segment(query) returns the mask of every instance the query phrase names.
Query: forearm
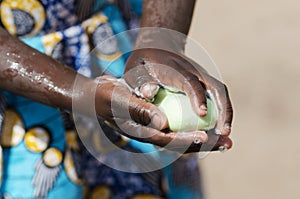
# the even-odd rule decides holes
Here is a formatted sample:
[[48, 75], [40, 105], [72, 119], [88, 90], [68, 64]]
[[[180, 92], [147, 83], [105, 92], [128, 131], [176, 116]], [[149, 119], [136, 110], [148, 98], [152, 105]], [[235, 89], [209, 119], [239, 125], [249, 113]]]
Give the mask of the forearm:
[[136, 49], [143, 48], [149, 48], [162, 49], [178, 53], [183, 51], [184, 49], [187, 34], [188, 34], [190, 26], [192, 19], [195, 2], [195, 0], [174, 0], [176, 1], [168, 0], [145, 0], [143, 7], [143, 14], [141, 22], [141, 27], [136, 43]]
[[[77, 75], [76, 71], [56, 61], [50, 57], [41, 53], [26, 45], [18, 39], [13, 37], [1, 28], [0, 30], [0, 83], [0, 89], [8, 91], [54, 107], [57, 107], [67, 109], [71, 109], [72, 105], [72, 98], [76, 93], [73, 92], [73, 84]], [[85, 78], [80, 76], [79, 76], [81, 78]]]
[[173, 30], [178, 31], [186, 35], [188, 34], [189, 29], [191, 22], [194, 8], [195, 0], [145, 0], [143, 7], [143, 14], [141, 23], [141, 27], [158, 27], [165, 28]]

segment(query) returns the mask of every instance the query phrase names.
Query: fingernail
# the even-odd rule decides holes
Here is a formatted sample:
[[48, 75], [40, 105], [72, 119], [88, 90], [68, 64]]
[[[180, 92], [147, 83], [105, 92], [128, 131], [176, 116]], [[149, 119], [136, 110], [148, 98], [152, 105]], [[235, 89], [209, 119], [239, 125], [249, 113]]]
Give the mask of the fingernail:
[[152, 116], [151, 126], [159, 130], [161, 130], [165, 128], [166, 128], [167, 124], [166, 120], [158, 114], [154, 114], [153, 118]]
[[194, 139], [194, 144], [200, 144], [201, 143], [201, 139], [198, 137]]
[[219, 151], [224, 153], [229, 150], [228, 149], [226, 146], [220, 146], [219, 149]]
[[154, 98], [154, 97], [158, 91], [159, 87], [157, 84], [154, 84], [148, 83], [144, 85], [143, 85], [140, 90], [141, 94], [142, 92], [143, 97], [147, 99], [151, 99]]
[[227, 123], [226, 123], [223, 128], [223, 132], [224, 130], [228, 135], [231, 131], [231, 125]]
[[202, 131], [201, 131], [196, 134], [194, 134], [194, 142], [193, 140], [194, 144], [198, 144], [206, 142], [208, 139], [208, 137], [206, 133]]
[[205, 105], [201, 105], [200, 108], [200, 116], [203, 117], [207, 115], [207, 107]]
[[200, 108], [201, 110], [206, 111], [207, 111], [207, 109], [206, 105], [201, 105]]
[[215, 129], [215, 131], [214, 131], [216, 135], [221, 135], [221, 131], [219, 129]]

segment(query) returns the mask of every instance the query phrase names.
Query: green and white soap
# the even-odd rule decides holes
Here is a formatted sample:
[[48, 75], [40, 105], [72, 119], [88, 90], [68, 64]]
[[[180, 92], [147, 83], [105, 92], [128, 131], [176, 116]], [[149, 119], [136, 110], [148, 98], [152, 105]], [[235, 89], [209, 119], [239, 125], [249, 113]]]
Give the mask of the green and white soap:
[[170, 91], [166, 89], [161, 88], [155, 97], [154, 104], [159, 107], [160, 110], [167, 116], [170, 130], [175, 131], [187, 131], [202, 130], [206, 131], [212, 129], [216, 124], [218, 115], [216, 107], [214, 103], [211, 99], [207, 98], [207, 114], [205, 117], [201, 117], [196, 114], [193, 109], [188, 96], [182, 93], [178, 93]]

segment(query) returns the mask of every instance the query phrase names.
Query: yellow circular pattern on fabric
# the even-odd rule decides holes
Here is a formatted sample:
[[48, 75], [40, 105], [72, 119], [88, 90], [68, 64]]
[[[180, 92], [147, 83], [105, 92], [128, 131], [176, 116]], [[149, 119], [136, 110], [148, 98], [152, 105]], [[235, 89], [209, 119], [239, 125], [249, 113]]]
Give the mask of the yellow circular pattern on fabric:
[[43, 156], [43, 160], [46, 166], [47, 165], [49, 167], [53, 167], [57, 166], [62, 162], [63, 156], [62, 154], [58, 149], [54, 148], [50, 148], [46, 150]]
[[21, 118], [15, 111], [8, 109], [5, 112], [5, 117], [3, 123], [2, 135], [1, 142], [3, 147], [12, 147], [17, 145], [23, 140], [25, 133], [24, 125]]
[[163, 199], [157, 196], [146, 194], [142, 194], [135, 196], [131, 199]]
[[99, 186], [97, 187], [92, 191], [90, 199], [109, 199], [111, 198], [111, 194], [110, 189], [106, 186]]
[[44, 45], [45, 50], [45, 54], [50, 55], [48, 56], [52, 55], [52, 53], [55, 47], [63, 38], [63, 36], [61, 32], [56, 32], [54, 33], [48, 34], [42, 37], [42, 41]]
[[74, 150], [78, 151], [79, 149], [79, 147], [77, 139], [77, 135], [75, 131], [76, 130], [68, 130], [66, 133], [66, 140], [68, 147], [69, 147]]
[[109, 20], [108, 19], [105, 15], [101, 14], [97, 14], [99, 15], [96, 15], [89, 19], [83, 22], [82, 25], [85, 30], [88, 34], [92, 34], [95, 30], [100, 24], [105, 23]]
[[27, 34], [29, 36], [33, 36], [37, 34], [43, 27], [45, 23], [46, 17], [45, 11], [43, 6], [39, 1], [35, 0], [2, 0], [0, 9], [1, 15], [1, 19], [4, 26], [9, 32], [10, 34], [15, 35], [17, 34], [17, 30], [15, 25], [14, 23], [14, 19], [12, 11], [12, 9], [16, 9], [21, 10], [29, 14], [34, 18], [35, 22], [34, 28], [33, 29], [31, 33]]
[[64, 167], [67, 175], [70, 179], [72, 181], [76, 184], [80, 185], [81, 183], [82, 185], [82, 182], [80, 178], [78, 176], [76, 171], [74, 162], [72, 158], [72, 155], [70, 150], [67, 150], [65, 154], [64, 161]]
[[36, 152], [38, 153], [44, 151], [48, 146], [50, 141], [50, 137], [48, 132], [43, 128], [39, 127], [35, 127], [27, 131], [27, 132], [24, 139], [25, 145], [29, 151]]
[[102, 59], [108, 61], [113, 61], [118, 59], [123, 55], [119, 52], [117, 52], [111, 55], [105, 55], [101, 53], [96, 53], [97, 58]]

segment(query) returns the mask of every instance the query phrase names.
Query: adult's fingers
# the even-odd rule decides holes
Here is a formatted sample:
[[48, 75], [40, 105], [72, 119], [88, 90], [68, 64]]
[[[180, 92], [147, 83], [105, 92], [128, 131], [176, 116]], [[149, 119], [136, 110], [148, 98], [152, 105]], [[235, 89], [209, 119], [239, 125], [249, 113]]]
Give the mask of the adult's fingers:
[[212, 131], [208, 131], [207, 133], [208, 137], [208, 141], [203, 144], [201, 150], [206, 151], [225, 151], [231, 148], [233, 144], [231, 139], [227, 136], [219, 135], [216, 134]]
[[[183, 153], [187, 153], [211, 151], [219, 151], [223, 152], [231, 148], [233, 144], [232, 140], [227, 136], [217, 135], [210, 131], [206, 133], [202, 131], [191, 132], [187, 132], [183, 133], [177, 132], [164, 133], [154, 129], [137, 124], [131, 121], [126, 121], [122, 119], [116, 119], [118, 125], [118, 131], [123, 133], [126, 136], [140, 141], [154, 144], [158, 146], [164, 147], [166, 149]], [[116, 125], [115, 121], [111, 122]]]
[[218, 140], [216, 145], [215, 146], [213, 150], [225, 151], [231, 148], [232, 148], [233, 144], [232, 140], [227, 136], [220, 136]]
[[[166, 65], [155, 63], [151, 63], [147, 61], [142, 65], [136, 66], [126, 72], [124, 76], [125, 81], [134, 89], [136, 94], [146, 99], [151, 99], [155, 96], [158, 91], [160, 84], [170, 89], [178, 90], [186, 93], [190, 98], [191, 103], [196, 113], [200, 116], [205, 116], [207, 113], [205, 89], [203, 85], [199, 80], [198, 77], [187, 71], [185, 71], [178, 67], [171, 67]], [[173, 65], [178, 65], [178, 63], [173, 63]]]
[[229, 96], [227, 86], [220, 82], [216, 80], [215, 81], [215, 82], [210, 84], [209, 89], [214, 100], [218, 108], [219, 116], [218, 115], [218, 120], [216, 125], [216, 129], [219, 134], [227, 136], [231, 133], [231, 125], [233, 117], [233, 111], [231, 102]]
[[198, 77], [188, 71], [184, 70], [178, 66], [179, 62], [178, 64], [175, 59], [171, 67], [166, 65], [154, 63], [149, 63], [144, 66], [149, 69], [146, 70], [153, 76], [153, 79], [159, 80], [160, 84], [167, 88], [172, 90], [172, 89], [186, 93], [190, 98], [191, 103], [193, 108], [197, 115], [201, 116], [205, 116], [207, 113], [206, 97], [204, 85], [199, 81]]
[[222, 107], [222, 115], [220, 119], [220, 122], [218, 122], [216, 128], [221, 130], [221, 135], [226, 135], [228, 136], [231, 132], [231, 125], [233, 117], [233, 111], [231, 102], [229, 96], [227, 87], [224, 84], [224, 91], [223, 95], [220, 96], [220, 100]]
[[124, 77], [125, 81], [143, 97], [147, 99], [153, 98], [157, 92], [160, 85], [178, 91], [185, 92], [190, 98], [194, 111], [200, 116], [205, 116], [207, 112], [205, 89], [204, 85], [200, 82], [196, 75], [193, 75], [190, 69], [190, 63], [180, 55], [157, 49], [155, 50], [148, 49], [144, 50], [138, 50], [133, 53], [128, 60]]
[[217, 141], [214, 146], [213, 145], [212, 151], [225, 151], [231, 148], [232, 148], [233, 143], [231, 139], [227, 136], [222, 136], [222, 135], [218, 137]]
[[[124, 135], [133, 139], [144, 142], [151, 143], [158, 146], [163, 147], [166, 149], [170, 150], [184, 153], [191, 152], [195, 152], [200, 150], [202, 143], [206, 142], [208, 138], [206, 133], [204, 131], [186, 132], [171, 132], [167, 133], [159, 131], [150, 127], [145, 126], [138, 124], [134, 122], [116, 118], [115, 120]], [[193, 150], [191, 151], [189, 147], [193, 146]]]

